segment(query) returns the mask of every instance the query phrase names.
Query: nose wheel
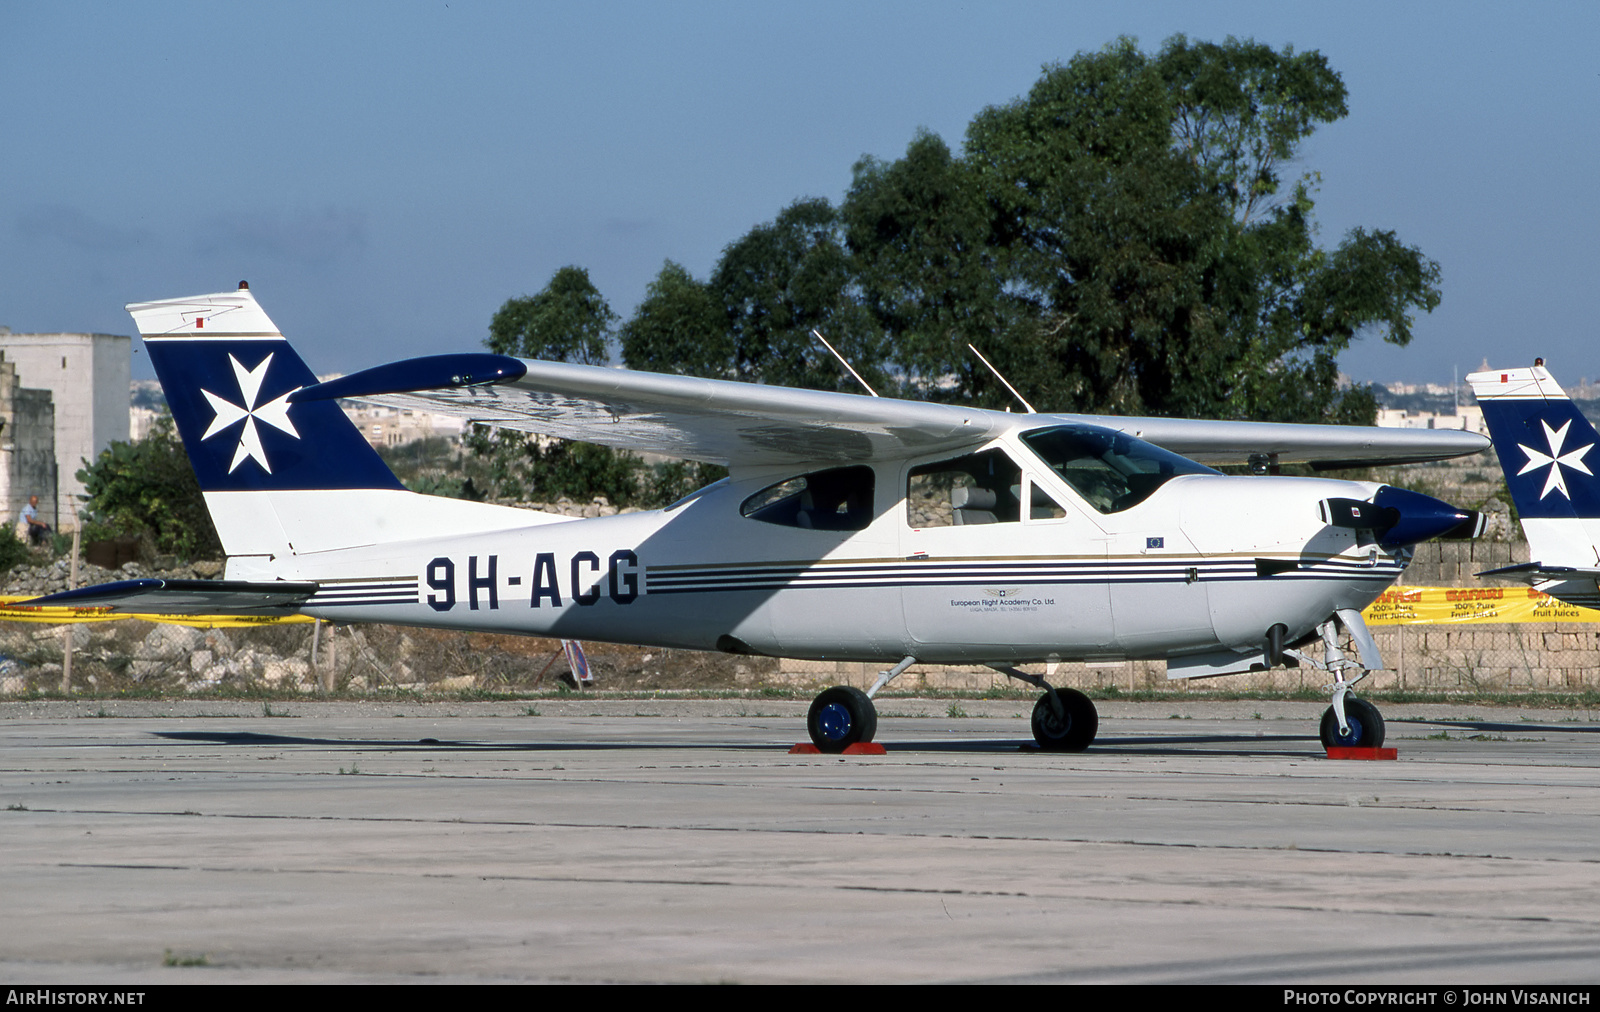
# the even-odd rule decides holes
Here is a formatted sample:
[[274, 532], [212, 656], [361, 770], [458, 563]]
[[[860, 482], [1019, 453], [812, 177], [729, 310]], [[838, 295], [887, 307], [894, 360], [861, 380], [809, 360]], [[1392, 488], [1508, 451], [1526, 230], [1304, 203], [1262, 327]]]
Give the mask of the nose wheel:
[[1342, 747], [1377, 748], [1383, 745], [1385, 733], [1384, 721], [1378, 709], [1370, 703], [1346, 694], [1343, 701], [1346, 728], [1341, 731], [1339, 719], [1334, 707], [1330, 706], [1323, 715], [1320, 728], [1320, 737], [1325, 748]]

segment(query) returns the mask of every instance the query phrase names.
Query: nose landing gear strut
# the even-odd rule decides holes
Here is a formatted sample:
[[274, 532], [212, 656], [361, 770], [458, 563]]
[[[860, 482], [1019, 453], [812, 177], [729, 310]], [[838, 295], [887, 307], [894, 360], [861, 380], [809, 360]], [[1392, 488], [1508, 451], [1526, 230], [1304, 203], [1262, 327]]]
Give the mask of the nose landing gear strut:
[[[1324, 657], [1320, 661], [1297, 650], [1285, 649], [1282, 653], [1333, 675], [1334, 681], [1324, 688], [1332, 693], [1332, 705], [1325, 711], [1320, 724], [1320, 738], [1325, 748], [1343, 747], [1376, 748], [1382, 746], [1386, 729], [1381, 714], [1373, 704], [1353, 696], [1353, 686], [1383, 664], [1375, 643], [1359, 612], [1352, 609], [1341, 609], [1316, 628], [1324, 646]], [[1350, 632], [1359, 659], [1350, 659], [1338, 645], [1338, 630], [1341, 623]]]

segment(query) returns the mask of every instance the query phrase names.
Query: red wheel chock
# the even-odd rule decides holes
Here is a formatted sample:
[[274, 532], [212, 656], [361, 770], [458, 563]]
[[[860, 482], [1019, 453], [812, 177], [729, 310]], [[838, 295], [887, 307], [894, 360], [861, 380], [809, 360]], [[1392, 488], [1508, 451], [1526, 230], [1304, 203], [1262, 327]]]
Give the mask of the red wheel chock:
[[1397, 760], [1397, 749], [1392, 747], [1343, 747], [1333, 746], [1326, 749], [1327, 758], [1343, 760]]
[[[874, 742], [851, 744], [838, 754], [847, 755], [885, 755], [886, 751], [883, 746]], [[812, 743], [798, 743], [787, 752], [792, 755], [810, 755], [825, 754]]]

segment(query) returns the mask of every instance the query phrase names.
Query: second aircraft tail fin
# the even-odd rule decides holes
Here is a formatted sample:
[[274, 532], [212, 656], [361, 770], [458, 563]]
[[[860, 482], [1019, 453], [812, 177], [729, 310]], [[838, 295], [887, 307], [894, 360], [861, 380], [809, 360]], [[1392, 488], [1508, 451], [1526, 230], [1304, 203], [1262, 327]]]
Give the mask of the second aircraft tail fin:
[[1467, 378], [1483, 412], [1510, 493], [1528, 539], [1532, 558], [1544, 566], [1592, 568], [1600, 564], [1600, 449], [1600, 435], [1541, 363], [1533, 367], [1472, 373]]

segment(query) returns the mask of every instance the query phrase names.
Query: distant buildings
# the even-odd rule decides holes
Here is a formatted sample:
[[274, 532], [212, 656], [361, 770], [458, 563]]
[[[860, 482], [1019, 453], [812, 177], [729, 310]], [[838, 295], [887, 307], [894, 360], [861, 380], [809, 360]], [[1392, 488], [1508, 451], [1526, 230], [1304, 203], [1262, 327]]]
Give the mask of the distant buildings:
[[1398, 408], [1382, 408], [1378, 410], [1376, 424], [1381, 427], [1441, 429], [1456, 429], [1488, 435], [1488, 431], [1484, 423], [1482, 410], [1475, 405], [1469, 406], [1457, 406], [1454, 414], [1447, 414], [1422, 411], [1409, 411]]
[[1391, 394], [1404, 395], [1424, 394], [1431, 396], [1451, 396], [1456, 389], [1448, 385], [1432, 383], [1419, 384], [1393, 383], [1383, 385]]
[[[1380, 427], [1452, 429], [1488, 434], [1479, 408], [1467, 385], [1390, 383], [1375, 385], [1380, 405], [1375, 423]], [[1593, 419], [1600, 419], [1600, 386], [1585, 377], [1566, 384], [1565, 389], [1579, 410]], [[1491, 368], [1486, 361], [1478, 370], [1485, 371]]]
[[341, 407], [374, 448], [392, 447], [424, 439], [442, 437], [454, 442], [459, 441], [464, 427], [462, 420], [454, 417], [341, 400]]
[[[341, 407], [371, 445], [375, 448], [391, 447], [429, 438], [442, 437], [454, 442], [459, 441], [464, 428], [462, 421], [454, 417], [379, 406], [351, 401], [339, 401]], [[130, 428], [132, 440], [142, 439], [156, 421], [167, 414], [159, 383], [153, 380], [139, 380], [132, 383], [132, 399]], [[338, 377], [338, 373], [319, 377], [322, 382]]]

